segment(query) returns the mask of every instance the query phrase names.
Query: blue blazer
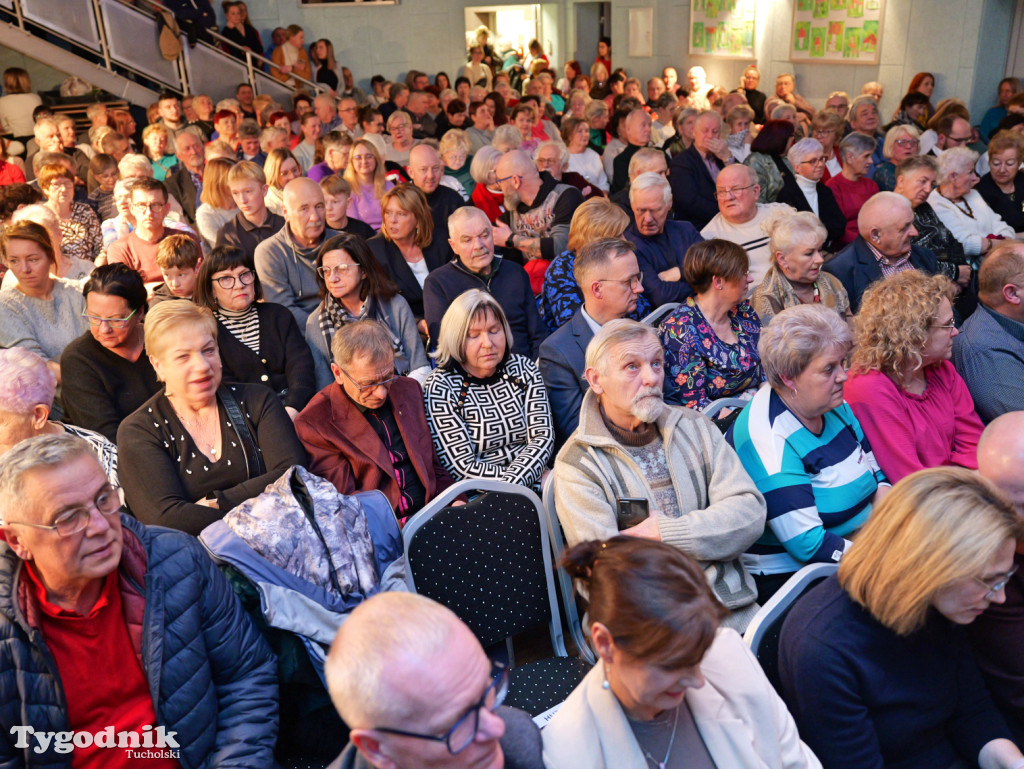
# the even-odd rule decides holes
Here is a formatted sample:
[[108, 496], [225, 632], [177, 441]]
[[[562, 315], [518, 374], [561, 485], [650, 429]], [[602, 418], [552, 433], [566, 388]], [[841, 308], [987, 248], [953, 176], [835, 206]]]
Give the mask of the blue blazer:
[[540, 346], [538, 366], [547, 390], [556, 432], [555, 452], [559, 449], [577, 428], [583, 397], [589, 385], [583, 377], [586, 347], [595, 335], [582, 314], [582, 306], [571, 319], [548, 337]]
[[[858, 237], [823, 265], [823, 269], [838, 278], [847, 291], [852, 313], [857, 314], [863, 293], [869, 285], [884, 277], [877, 260], [862, 236]], [[917, 245], [912, 245], [910, 259], [911, 266], [931, 275], [939, 272], [937, 259], [931, 251]]]
[[672, 158], [669, 169], [669, 179], [673, 196], [673, 209], [676, 220], [690, 221], [698, 231], [702, 230], [719, 211], [715, 191], [715, 183], [695, 145], [692, 146]]

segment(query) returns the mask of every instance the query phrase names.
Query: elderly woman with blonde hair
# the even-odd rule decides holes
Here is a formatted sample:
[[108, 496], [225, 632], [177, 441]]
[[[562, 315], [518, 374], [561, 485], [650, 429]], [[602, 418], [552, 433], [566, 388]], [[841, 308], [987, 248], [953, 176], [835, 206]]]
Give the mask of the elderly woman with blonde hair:
[[855, 342], [846, 397], [874, 448], [878, 463], [889, 479], [896, 481], [917, 470], [943, 465], [957, 465], [976, 470], [976, 446], [983, 428], [966, 385], [950, 361], [954, 338], [957, 334], [952, 306], [953, 284], [945, 277], [910, 269], [873, 284], [864, 294], [855, 323]]
[[50, 419], [57, 386], [57, 379], [42, 357], [26, 349], [17, 347], [0, 350], [0, 457], [22, 441], [38, 435], [70, 433], [86, 440], [94, 450], [111, 484], [118, 485], [118, 456], [116, 446], [99, 433]]
[[762, 536], [742, 560], [758, 586], [758, 602], [763, 604], [795, 572], [808, 563], [836, 563], [848, 551], [853, 536], [867, 520], [890, 486], [875, 460], [870, 445], [854, 413], [844, 401], [845, 359], [853, 342], [849, 328], [839, 315], [819, 304], [801, 304], [783, 309], [762, 332], [758, 347], [767, 382], [743, 410], [726, 436], [767, 503], [767, 525]]
[[524, 356], [512, 353], [512, 333], [504, 312], [494, 297], [482, 289], [472, 289], [458, 296], [442, 317], [435, 355], [438, 366], [427, 378], [424, 386], [427, 418], [440, 462], [456, 482], [466, 478], [495, 479], [539, 489], [554, 447], [554, 431], [547, 395], [537, 364]]
[[971, 471], [947, 467], [919, 471], [897, 483], [868, 520], [834, 574], [801, 598], [784, 621], [780, 642], [781, 690], [808, 745], [829, 769], [948, 767], [980, 766], [986, 769], [1013, 769], [1024, 764], [1024, 756], [1012, 741], [1011, 732], [986, 689], [967, 638], [966, 628], [993, 603], [1005, 602], [1004, 588], [1014, 572], [1015, 543], [1024, 535], [1024, 523], [994, 485]]
[[117, 432], [119, 455], [130, 460], [121, 462], [120, 476], [129, 508], [142, 523], [178, 529], [194, 535], [243, 501], [258, 495], [293, 465], [304, 465], [308, 459], [282, 402], [270, 388], [254, 384], [222, 384], [217, 322], [211, 310], [182, 300], [160, 303], [145, 316], [145, 348], [163, 388], [123, 421]]
[[889, 128], [886, 133], [882, 148], [882, 153], [886, 160], [876, 166], [872, 178], [878, 186], [880, 191], [894, 191], [896, 184], [896, 169], [903, 161], [920, 154], [920, 130], [912, 124], [901, 124]]
[[965, 147], [953, 147], [943, 152], [938, 159], [937, 187], [928, 195], [928, 202], [952, 234], [963, 246], [965, 254], [969, 257], [981, 257], [989, 251], [998, 239], [1015, 237], [1015, 231], [997, 215], [974, 188], [980, 181], [975, 169], [979, 154]]
[[465, 131], [458, 128], [452, 128], [445, 132], [439, 143], [438, 152], [445, 166], [441, 183], [451, 187], [461, 194], [467, 203], [475, 188], [476, 184], [471, 172], [473, 156], [470, 152], [470, 141]]
[[497, 184], [495, 169], [498, 161], [504, 153], [496, 147], [491, 145], [482, 146], [474, 155], [470, 167], [470, 172], [475, 184], [471, 197], [472, 204], [483, 211], [492, 225], [496, 223], [504, 209], [504, 194]]
[[850, 305], [846, 290], [838, 279], [821, 269], [825, 259], [822, 250], [828, 234], [821, 222], [812, 212], [781, 212], [764, 223], [763, 228], [770, 238], [771, 265], [764, 279], [754, 292], [751, 303], [763, 326], [768, 326], [773, 317], [786, 308], [802, 305], [820, 304], [836, 311], [841, 318], [848, 320], [851, 316]]

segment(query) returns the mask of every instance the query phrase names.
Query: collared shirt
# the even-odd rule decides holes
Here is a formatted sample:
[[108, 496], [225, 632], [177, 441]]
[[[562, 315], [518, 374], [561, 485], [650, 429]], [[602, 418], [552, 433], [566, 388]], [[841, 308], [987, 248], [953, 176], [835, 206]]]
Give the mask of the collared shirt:
[[883, 277], [887, 278], [898, 273], [910, 270], [916, 269], [910, 262], [911, 250], [908, 250], [897, 258], [895, 260], [882, 254], [869, 242], [865, 238], [866, 243], [879, 264]]
[[218, 235], [216, 246], [227, 245], [236, 246], [251, 256], [255, 254], [256, 247], [263, 241], [271, 237], [284, 227], [285, 221], [282, 216], [274, 213], [268, 209], [265, 221], [260, 225], [256, 225], [249, 220], [240, 212], [222, 227]]
[[187, 170], [196, 188], [196, 199], [199, 200], [202, 194], [203, 186], [203, 175], [194, 173], [190, 170]]
[[974, 313], [965, 321], [958, 336], [954, 337], [952, 360], [957, 371], [964, 380], [971, 394], [978, 415], [987, 423], [1006, 412], [1024, 409], [1024, 324], [992, 309], [980, 302]]
[[585, 321], [595, 335], [599, 332], [602, 326], [586, 312], [585, 305], [580, 308], [583, 317]]
[[702, 154], [701, 156], [713, 180], [716, 181], [721, 169], [719, 165], [719, 161], [717, 157], [711, 154], [705, 155]]

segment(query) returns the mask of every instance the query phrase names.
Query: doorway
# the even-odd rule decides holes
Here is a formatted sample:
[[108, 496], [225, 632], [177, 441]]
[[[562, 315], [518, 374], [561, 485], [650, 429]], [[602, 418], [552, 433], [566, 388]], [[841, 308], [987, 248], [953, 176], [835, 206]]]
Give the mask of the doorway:
[[490, 42], [496, 53], [503, 58], [510, 51], [526, 52], [530, 40], [535, 39], [542, 40], [540, 5], [535, 4], [521, 5], [469, 7], [465, 8], [465, 26], [467, 45], [475, 39], [476, 30], [481, 26], [486, 26], [491, 32]]
[[581, 2], [575, 4], [575, 29], [576, 35], [574, 57], [579, 63], [584, 73], [588, 73], [597, 56], [597, 47], [600, 37], [611, 37], [611, 4], [607, 2]]

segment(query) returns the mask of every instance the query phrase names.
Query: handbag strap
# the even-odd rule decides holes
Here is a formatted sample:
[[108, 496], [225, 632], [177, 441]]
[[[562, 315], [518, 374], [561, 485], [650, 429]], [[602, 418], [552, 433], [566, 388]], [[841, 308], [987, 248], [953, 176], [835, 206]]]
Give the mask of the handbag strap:
[[243, 416], [239, 405], [228, 387], [223, 387], [218, 393], [233, 428], [240, 441], [247, 464], [248, 474], [250, 478], [265, 474], [266, 470], [261, 453]]

